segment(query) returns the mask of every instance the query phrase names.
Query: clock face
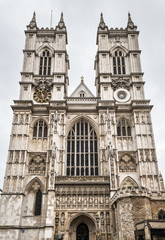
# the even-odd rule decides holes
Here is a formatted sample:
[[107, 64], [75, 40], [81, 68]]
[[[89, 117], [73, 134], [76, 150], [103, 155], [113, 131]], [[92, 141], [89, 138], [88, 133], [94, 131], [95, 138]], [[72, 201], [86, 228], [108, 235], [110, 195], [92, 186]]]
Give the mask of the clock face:
[[47, 90], [43, 89], [39, 89], [41, 90], [38, 90], [35, 92], [33, 97], [36, 102], [41, 103], [47, 103], [51, 98], [51, 93]]
[[117, 102], [124, 103], [130, 100], [130, 94], [128, 90], [121, 88], [116, 90], [115, 90], [114, 94], [114, 98]]
[[119, 91], [117, 95], [119, 99], [123, 100], [124, 99], [125, 99], [127, 94], [126, 93], [125, 91]]

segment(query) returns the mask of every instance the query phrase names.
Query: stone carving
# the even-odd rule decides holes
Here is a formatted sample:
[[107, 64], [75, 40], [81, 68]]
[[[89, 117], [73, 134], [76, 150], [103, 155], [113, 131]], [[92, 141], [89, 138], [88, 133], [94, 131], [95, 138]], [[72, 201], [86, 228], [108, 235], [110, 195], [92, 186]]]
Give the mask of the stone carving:
[[61, 225], [64, 225], [65, 219], [65, 213], [61, 213]]
[[36, 173], [40, 174], [44, 173], [46, 168], [45, 160], [44, 160], [43, 156], [39, 155], [34, 155], [31, 159], [29, 165], [29, 173], [33, 173], [38, 174]]
[[137, 188], [138, 186], [138, 184], [130, 177], [126, 177], [123, 181], [120, 188], [126, 188], [130, 187], [135, 188], [133, 187]]
[[119, 88], [124, 88], [128, 90], [129, 90], [131, 85], [129, 81], [129, 80], [121, 78], [117, 78], [119, 79], [112, 80], [112, 87], [114, 90], [114, 91]]
[[35, 192], [37, 192], [37, 190], [41, 187], [39, 183], [37, 182], [39, 181], [35, 181], [31, 188], [33, 188], [31, 189]]
[[104, 225], [104, 212], [101, 212], [100, 215], [101, 225]]
[[45, 80], [41, 79], [38, 79], [40, 80], [35, 80], [34, 86], [35, 88], [35, 90], [44, 89], [50, 91], [51, 85], [52, 85], [52, 81], [49, 79], [50, 80], [43, 79]]
[[55, 114], [52, 114], [53, 130], [53, 133], [57, 133], [57, 124], [59, 120], [58, 112], [57, 110]]
[[131, 156], [127, 154], [126, 154], [122, 156], [119, 162], [119, 168], [120, 172], [132, 172], [136, 171], [136, 163], [132, 156]]

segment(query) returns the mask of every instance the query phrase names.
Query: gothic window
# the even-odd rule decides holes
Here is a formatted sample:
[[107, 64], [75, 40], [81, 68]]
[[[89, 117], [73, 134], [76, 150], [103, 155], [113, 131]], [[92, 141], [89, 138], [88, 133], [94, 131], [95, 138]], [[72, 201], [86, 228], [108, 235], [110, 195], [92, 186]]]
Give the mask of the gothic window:
[[40, 64], [39, 71], [39, 75], [45, 75], [43, 76], [50, 75], [51, 73], [51, 59], [50, 52], [47, 50], [43, 51], [43, 52], [40, 58]]
[[89, 123], [83, 120], [79, 120], [79, 121], [75, 123], [71, 130], [69, 132], [67, 139], [67, 173], [66, 171], [67, 176], [85, 176], [92, 175], [90, 176], [98, 175], [98, 151], [97, 140], [97, 136], [95, 131]]
[[158, 214], [158, 219], [163, 220], [165, 220], [165, 211], [164, 210], [160, 210]]
[[35, 207], [35, 211], [34, 215], [37, 216], [41, 215], [41, 211], [42, 199], [42, 193], [40, 189], [36, 192], [36, 198]]
[[126, 74], [125, 61], [124, 53], [120, 50], [116, 50], [114, 53], [113, 58], [113, 68], [114, 74], [120, 74], [118, 75], [122, 74]]
[[128, 122], [125, 118], [123, 118], [118, 122], [117, 129], [117, 136], [123, 136], [121, 137], [127, 136], [131, 136], [131, 128]]
[[85, 93], [86, 92], [82, 91], [80, 93], [80, 98], [84, 98], [85, 97]]
[[33, 138], [40, 139], [48, 138], [47, 137], [48, 130], [47, 125], [45, 122], [46, 121], [41, 120], [38, 120], [35, 124], [33, 130]]

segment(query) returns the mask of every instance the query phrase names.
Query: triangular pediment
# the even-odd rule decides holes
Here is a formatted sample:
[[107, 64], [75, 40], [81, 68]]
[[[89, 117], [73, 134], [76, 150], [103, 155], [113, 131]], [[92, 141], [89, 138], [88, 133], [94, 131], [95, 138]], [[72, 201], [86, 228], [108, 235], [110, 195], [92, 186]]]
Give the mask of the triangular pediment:
[[84, 98], [82, 97], [89, 98], [93, 97], [91, 98], [95, 97], [89, 89], [85, 84], [83, 80], [81, 80], [81, 82], [78, 86], [73, 92], [70, 96], [71, 97], [77, 97], [75, 98], [79, 97]]

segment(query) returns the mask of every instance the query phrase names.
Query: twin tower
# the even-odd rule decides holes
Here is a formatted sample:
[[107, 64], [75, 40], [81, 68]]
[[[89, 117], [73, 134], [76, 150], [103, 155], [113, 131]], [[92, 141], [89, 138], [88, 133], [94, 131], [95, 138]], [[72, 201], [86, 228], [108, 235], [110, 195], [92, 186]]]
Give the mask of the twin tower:
[[108, 28], [104, 21], [102, 13], [97, 32], [97, 44], [98, 48], [95, 59], [96, 78], [92, 80], [96, 87], [96, 96], [94, 96], [85, 84], [83, 78], [78, 86], [70, 96], [68, 96], [69, 77], [68, 79], [69, 60], [66, 48], [67, 42], [67, 33], [62, 13], [57, 28], [37, 28], [35, 12], [33, 17], [25, 32], [26, 38], [23, 67], [21, 75], [19, 100], [15, 100], [12, 106], [13, 114], [13, 121], [3, 191], [0, 197], [0, 240], [50, 240], [54, 239], [75, 240], [137, 240], [164, 239], [165, 221], [165, 194], [162, 177], [158, 169], [150, 112], [152, 108], [150, 101], [145, 99], [143, 75], [141, 68], [138, 38], [139, 33], [129, 14], [126, 28]]

